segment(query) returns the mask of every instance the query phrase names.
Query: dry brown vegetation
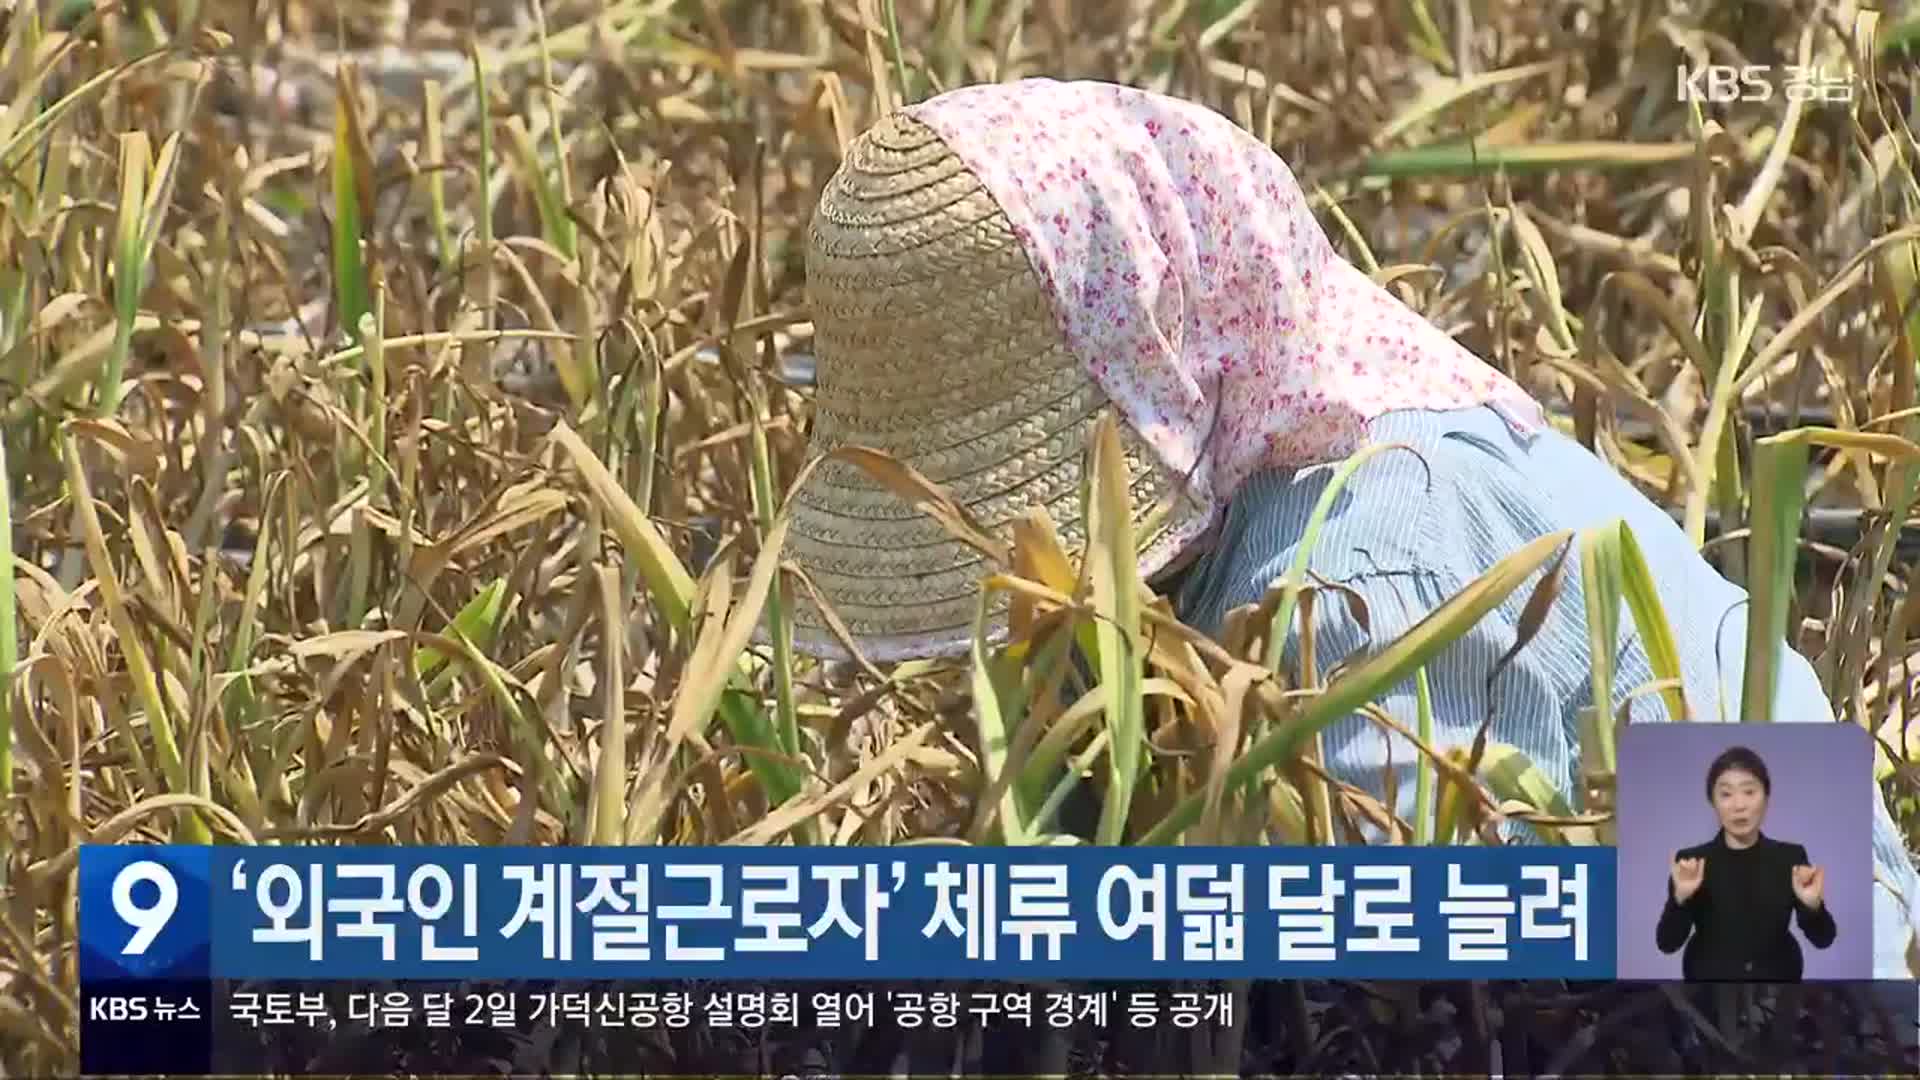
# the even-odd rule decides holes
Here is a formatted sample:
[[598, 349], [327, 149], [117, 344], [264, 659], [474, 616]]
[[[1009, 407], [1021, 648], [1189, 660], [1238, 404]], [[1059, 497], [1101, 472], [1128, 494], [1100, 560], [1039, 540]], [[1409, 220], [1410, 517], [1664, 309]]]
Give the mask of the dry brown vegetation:
[[[0, 570], [0, 633], [1, 1073], [27, 1077], [74, 1069], [73, 873], [81, 842], [891, 844], [928, 836], [1023, 844], [1059, 839], [1055, 810], [1078, 779], [1106, 793], [1099, 842], [1336, 842], [1369, 819], [1411, 842], [1474, 842], [1497, 814], [1541, 820], [1568, 842], [1605, 841], [1611, 725], [1594, 725], [1582, 794], [1549, 792], [1502, 748], [1429, 747], [1414, 821], [1318, 773], [1312, 732], [1412, 674], [1468, 622], [1524, 585], [1598, 566], [1590, 587], [1645, 591], [1616, 533], [1553, 537], [1516, 554], [1432, 622], [1327, 680], [1270, 671], [1269, 639], [1315, 591], [1291, 578], [1222, 645], [1182, 632], [1132, 578], [1122, 491], [1096, 483], [1094, 543], [1062, 553], [1029, 521], [992, 585], [1020, 599], [1021, 647], [946, 664], [825, 669], [794, 659], [780, 628], [803, 581], [780, 562], [781, 502], [804, 464], [809, 340], [800, 231], [845, 142], [884, 109], [948, 86], [1032, 74], [1113, 79], [1189, 96], [1233, 115], [1292, 162], [1345, 253], [1527, 386], [1663, 501], [1817, 665], [1842, 716], [1882, 737], [1889, 802], [1913, 831], [1915, 552], [1899, 543], [1920, 480], [1914, 109], [1920, 16], [1816, 2], [1071, 0], [474, 0], [12, 2], [0, 41]], [[1675, 67], [1715, 61], [1811, 65], [1850, 81], [1852, 101], [1690, 107], [1676, 99]], [[1076, 643], [1100, 678], [1071, 708], [1057, 694]], [[872, 463], [910, 495], [915, 478]]]

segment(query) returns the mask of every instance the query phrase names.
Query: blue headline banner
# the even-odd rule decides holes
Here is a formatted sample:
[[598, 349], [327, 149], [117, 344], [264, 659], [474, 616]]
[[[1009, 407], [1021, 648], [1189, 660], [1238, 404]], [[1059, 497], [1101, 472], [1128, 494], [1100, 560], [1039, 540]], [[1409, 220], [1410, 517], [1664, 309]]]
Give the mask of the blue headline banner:
[[1557, 978], [1603, 980], [1614, 976], [1615, 853], [1611, 848], [1523, 847], [968, 848], [512, 848], [87, 846], [80, 861], [81, 979], [96, 985], [117, 980], [604, 979], [1150, 979], [1353, 978], [1420, 980]]

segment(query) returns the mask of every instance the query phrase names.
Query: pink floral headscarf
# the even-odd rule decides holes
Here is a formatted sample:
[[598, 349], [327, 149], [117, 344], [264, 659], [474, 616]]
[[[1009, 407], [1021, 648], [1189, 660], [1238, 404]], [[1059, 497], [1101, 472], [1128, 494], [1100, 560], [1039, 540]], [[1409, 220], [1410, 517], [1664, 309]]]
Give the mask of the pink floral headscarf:
[[1195, 104], [1111, 83], [1032, 80], [962, 87], [908, 108], [969, 166], [1004, 210], [1050, 295], [1066, 338], [1096, 381], [1168, 467], [1191, 476], [1191, 490], [1211, 519], [1248, 475], [1268, 467], [1300, 468], [1344, 458], [1363, 444], [1368, 422], [1387, 411], [1492, 405], [1518, 433], [1540, 426], [1540, 408], [1526, 393], [1336, 255], [1284, 161], [1225, 116]]

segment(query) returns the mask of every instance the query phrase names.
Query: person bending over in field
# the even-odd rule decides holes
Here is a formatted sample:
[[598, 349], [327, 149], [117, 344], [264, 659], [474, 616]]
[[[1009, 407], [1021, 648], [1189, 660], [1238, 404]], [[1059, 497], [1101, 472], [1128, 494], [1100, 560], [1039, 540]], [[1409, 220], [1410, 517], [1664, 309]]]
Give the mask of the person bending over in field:
[[[999, 529], [1031, 505], [1043, 506], [1073, 548], [1085, 543], [1080, 501], [1088, 439], [1105, 410], [1117, 412], [1144, 543], [1138, 568], [1189, 626], [1216, 635], [1230, 609], [1255, 602], [1288, 568], [1333, 465], [1372, 442], [1410, 445], [1372, 458], [1350, 478], [1312, 552], [1311, 570], [1364, 599], [1370, 629], [1337, 599], [1313, 605], [1318, 661], [1323, 670], [1372, 640], [1389, 641], [1507, 555], [1543, 535], [1625, 519], [1644, 551], [1682, 653], [1685, 697], [1696, 719], [1726, 719], [1738, 706], [1745, 641], [1744, 593], [1705, 562], [1672, 519], [1600, 459], [1550, 425], [1531, 396], [1337, 256], [1284, 161], [1228, 119], [1198, 105], [1115, 84], [1037, 80], [959, 88], [893, 114], [857, 138], [824, 190], [808, 235], [807, 284], [818, 357], [812, 451], [860, 445], [885, 451], [944, 487], [982, 523]], [[963, 654], [970, 646], [984, 557], [847, 461], [826, 461], [797, 493], [791, 550], [871, 662]], [[1499, 693], [1493, 737], [1521, 749], [1565, 792], [1574, 788], [1591, 677], [1580, 576], [1572, 573], [1545, 623], [1489, 688], [1489, 675], [1515, 642], [1525, 588], [1427, 666], [1439, 743], [1469, 744]], [[1920, 895], [1914, 867], [1882, 800], [1876, 812], [1876, 964], [1881, 977], [1904, 977], [1910, 916]], [[1326, 731], [1327, 763], [1338, 779], [1383, 797], [1389, 753], [1382, 731], [1356, 714]], [[1831, 721], [1832, 714], [1809, 663], [1789, 650], [1778, 681], [1776, 715], [1796, 722]], [[817, 657], [846, 659], [843, 642], [809, 601], [796, 610], [796, 646]], [[1628, 625], [1609, 715], [1654, 676]], [[1414, 748], [1395, 736], [1398, 815], [1412, 817]], [[1633, 700], [1634, 720], [1672, 720], [1659, 694]], [[1415, 713], [1412, 679], [1381, 704], [1404, 720]]]

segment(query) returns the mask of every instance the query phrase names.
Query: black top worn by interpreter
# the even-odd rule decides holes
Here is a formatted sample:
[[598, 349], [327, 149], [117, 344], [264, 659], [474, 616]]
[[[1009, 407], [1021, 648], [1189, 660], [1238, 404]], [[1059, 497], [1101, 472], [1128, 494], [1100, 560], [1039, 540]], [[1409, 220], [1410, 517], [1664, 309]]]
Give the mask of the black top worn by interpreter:
[[1800, 982], [1803, 974], [1803, 953], [1789, 930], [1789, 914], [1795, 918], [1808, 942], [1825, 950], [1836, 938], [1837, 926], [1827, 905], [1809, 909], [1792, 891], [1793, 867], [1810, 864], [1804, 846], [1759, 835], [1751, 848], [1729, 848], [1721, 831], [1711, 842], [1679, 851], [1675, 859], [1704, 859], [1704, 880], [1685, 904], [1677, 902], [1669, 873], [1666, 902], [1655, 933], [1660, 951], [1670, 954], [1684, 946], [1683, 973], [1688, 981]]

